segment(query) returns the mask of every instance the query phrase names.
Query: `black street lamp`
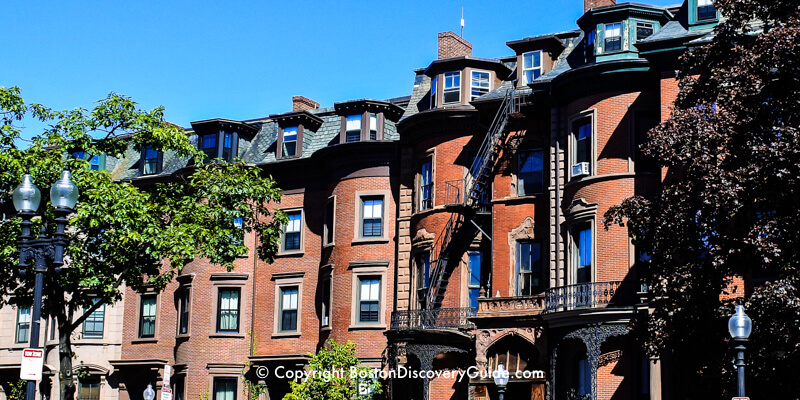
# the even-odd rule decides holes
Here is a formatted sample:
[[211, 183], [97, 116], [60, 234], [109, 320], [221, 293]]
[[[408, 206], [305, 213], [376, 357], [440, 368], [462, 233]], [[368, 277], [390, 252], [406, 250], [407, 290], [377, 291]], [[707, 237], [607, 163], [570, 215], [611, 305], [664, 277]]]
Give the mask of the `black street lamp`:
[[[79, 194], [78, 189], [72, 181], [70, 171], [63, 171], [62, 176], [51, 188], [50, 193], [51, 202], [54, 207], [56, 218], [56, 231], [52, 238], [47, 238], [44, 225], [40, 234], [33, 238], [31, 234], [31, 220], [38, 209], [41, 202], [41, 194], [39, 190], [33, 183], [29, 174], [25, 174], [22, 183], [14, 190], [12, 199], [21, 221], [22, 232], [18, 242], [20, 257], [18, 267], [24, 270], [32, 261], [35, 274], [34, 302], [32, 308], [30, 336], [30, 348], [39, 349], [39, 342], [40, 324], [44, 273], [48, 270], [48, 264], [58, 268], [64, 264], [64, 249], [67, 244], [67, 240], [65, 232], [67, 221], [66, 216], [73, 212]], [[29, 379], [26, 390], [26, 400], [35, 400], [36, 381]]]
[[737, 381], [738, 397], [745, 397], [745, 369], [744, 354], [745, 348], [744, 344], [747, 340], [752, 330], [752, 320], [745, 314], [743, 305], [737, 305], [735, 314], [729, 320], [729, 332], [731, 336], [736, 344], [737, 356], [735, 364], [737, 368]]
[[498, 364], [497, 369], [493, 373], [493, 380], [497, 387], [498, 393], [498, 400], [504, 400], [504, 395], [507, 384], [509, 380], [509, 373], [502, 364]]

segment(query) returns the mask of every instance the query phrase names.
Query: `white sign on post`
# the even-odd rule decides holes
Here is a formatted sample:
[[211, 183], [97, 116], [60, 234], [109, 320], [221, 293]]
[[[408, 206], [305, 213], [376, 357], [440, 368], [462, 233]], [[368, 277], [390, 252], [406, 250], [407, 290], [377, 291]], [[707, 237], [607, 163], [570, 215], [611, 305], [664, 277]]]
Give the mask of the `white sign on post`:
[[40, 349], [24, 349], [20, 369], [20, 379], [25, 380], [41, 380], [42, 376], [44, 356], [44, 350]]
[[171, 388], [167, 387], [165, 387], [161, 389], [161, 400], [172, 400], [172, 392]]
[[170, 382], [171, 372], [172, 368], [168, 365], [164, 365], [163, 383], [163, 387], [169, 388], [170, 386]]

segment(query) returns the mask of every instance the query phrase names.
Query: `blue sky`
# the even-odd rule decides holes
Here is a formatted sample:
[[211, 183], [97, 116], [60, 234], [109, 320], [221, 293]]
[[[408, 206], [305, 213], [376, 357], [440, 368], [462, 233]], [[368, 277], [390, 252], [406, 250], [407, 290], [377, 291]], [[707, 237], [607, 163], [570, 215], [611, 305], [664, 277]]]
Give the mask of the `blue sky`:
[[[191, 121], [213, 118], [250, 119], [291, 110], [291, 95], [304, 95], [326, 106], [345, 99], [398, 97], [410, 94], [415, 68], [426, 67], [437, 55], [437, 33], [450, 30], [458, 33], [462, 6], [466, 23], [463, 37], [473, 44], [473, 56], [496, 57], [512, 54], [505, 42], [539, 34], [573, 29], [583, 7], [583, 0], [549, 1], [422, 1], [414, 0], [361, 2], [355, 1], [127, 1], [93, 2], [75, 0], [67, 1], [17, 1], [4, 3], [5, 56], [0, 64], [0, 86], [20, 86], [25, 101], [42, 103], [55, 109], [88, 108], [112, 91], [130, 96], [144, 109], [165, 105], [167, 120], [187, 127]], [[665, 5], [676, 1], [643, 0], [647, 3]]]

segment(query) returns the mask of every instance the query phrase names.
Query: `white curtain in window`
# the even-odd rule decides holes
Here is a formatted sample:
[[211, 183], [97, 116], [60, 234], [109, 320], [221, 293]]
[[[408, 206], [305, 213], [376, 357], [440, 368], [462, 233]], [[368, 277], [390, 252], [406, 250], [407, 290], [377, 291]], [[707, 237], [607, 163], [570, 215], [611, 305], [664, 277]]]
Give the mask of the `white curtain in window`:
[[282, 309], [297, 309], [297, 301], [298, 289], [294, 288], [283, 289]]
[[380, 280], [376, 279], [365, 279], [361, 281], [361, 301], [375, 301], [379, 300], [379, 292]]
[[606, 25], [605, 36], [607, 38], [613, 37], [617, 37], [621, 36], [621, 25], [620, 23], [617, 23], [613, 24], [608, 24]]
[[300, 230], [300, 214], [298, 213], [296, 214], [289, 214], [289, 221], [287, 225], [286, 232], [299, 232]]
[[713, 1], [711, 0], [698, 0], [698, 7], [706, 6], [710, 6], [713, 5]]
[[377, 116], [373, 114], [374, 115], [370, 115], [370, 130], [375, 131], [377, 131]]
[[352, 116], [347, 116], [346, 123], [346, 129], [347, 131], [356, 130], [360, 130], [361, 128], [361, 115], [350, 115]]
[[369, 200], [365, 201], [364, 208], [364, 218], [382, 218], [382, 200]]

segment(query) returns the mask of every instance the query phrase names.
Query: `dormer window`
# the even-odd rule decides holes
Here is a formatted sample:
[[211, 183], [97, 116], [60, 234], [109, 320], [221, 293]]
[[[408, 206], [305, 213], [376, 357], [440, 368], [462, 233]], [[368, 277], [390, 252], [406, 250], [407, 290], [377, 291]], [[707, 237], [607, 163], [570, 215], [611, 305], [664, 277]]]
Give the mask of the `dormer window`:
[[461, 99], [460, 95], [461, 93], [460, 81], [461, 71], [453, 71], [451, 72], [447, 72], [444, 74], [443, 97], [443, 104], [449, 104], [460, 103]]
[[621, 23], [614, 23], [605, 25], [604, 46], [606, 52], [614, 51], [618, 51], [622, 49], [622, 34]]
[[146, 175], [157, 174], [161, 172], [161, 153], [153, 148], [152, 146], [145, 146], [142, 151], [142, 175]]
[[202, 136], [200, 140], [201, 142], [201, 149], [206, 155], [206, 159], [211, 159], [216, 158], [217, 153], [216, 150], [217, 134], [207, 134]]
[[645, 39], [653, 35], [654, 31], [654, 24], [651, 22], [636, 22], [636, 40], [637, 42], [641, 40]]
[[239, 145], [248, 143], [259, 132], [259, 127], [239, 121], [223, 119], [212, 119], [200, 121], [192, 122], [192, 126], [197, 137], [197, 146], [205, 155], [205, 163], [215, 159], [220, 159], [226, 162], [230, 162], [238, 156]]
[[430, 105], [430, 109], [436, 109], [437, 107], [437, 90], [438, 76], [439, 75], [435, 76], [431, 79], [431, 88]]
[[105, 155], [94, 155], [92, 156], [83, 151], [77, 151], [72, 153], [72, 156], [77, 159], [87, 160], [89, 163], [89, 168], [96, 171], [103, 170], [105, 165]]
[[233, 135], [229, 133], [224, 133], [223, 135], [222, 158], [227, 161], [230, 161], [232, 158], [232, 141]]
[[717, 13], [714, 5], [712, 0], [697, 0], [697, 20], [700, 21], [714, 20], [717, 19]]
[[370, 114], [369, 127], [370, 131], [369, 132], [369, 140], [373, 141], [377, 140], [378, 132], [378, 119], [377, 115], [373, 114]]
[[474, 99], [488, 93], [490, 89], [490, 75], [488, 72], [476, 71], [472, 71], [471, 84], [471, 100], [475, 100]]
[[355, 142], [360, 141], [362, 128], [362, 115], [351, 115], [346, 117], [345, 136], [345, 142]]
[[540, 76], [542, 72], [541, 59], [541, 51], [532, 51], [530, 52], [523, 53], [522, 58], [522, 70], [523, 84], [526, 85], [532, 82]]
[[283, 136], [282, 157], [293, 157], [296, 155], [297, 135], [298, 127], [288, 127], [283, 129]]

